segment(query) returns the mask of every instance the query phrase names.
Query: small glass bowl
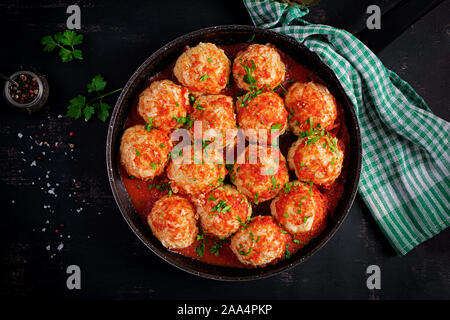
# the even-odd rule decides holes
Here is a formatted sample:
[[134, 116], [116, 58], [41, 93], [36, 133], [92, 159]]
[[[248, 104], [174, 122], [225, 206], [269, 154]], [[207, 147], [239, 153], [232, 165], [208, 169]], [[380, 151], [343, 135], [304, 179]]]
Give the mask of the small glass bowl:
[[11, 83], [7, 81], [5, 83], [3, 92], [6, 101], [8, 105], [16, 110], [27, 112], [30, 114], [39, 110], [45, 105], [48, 99], [49, 89], [48, 83], [45, 77], [34, 72], [22, 70], [14, 73], [10, 77], [10, 79], [15, 80], [19, 75], [24, 74], [28, 76], [36, 78], [39, 88], [39, 92], [36, 98], [32, 101], [24, 104], [16, 102], [15, 100], [11, 98], [10, 89]]

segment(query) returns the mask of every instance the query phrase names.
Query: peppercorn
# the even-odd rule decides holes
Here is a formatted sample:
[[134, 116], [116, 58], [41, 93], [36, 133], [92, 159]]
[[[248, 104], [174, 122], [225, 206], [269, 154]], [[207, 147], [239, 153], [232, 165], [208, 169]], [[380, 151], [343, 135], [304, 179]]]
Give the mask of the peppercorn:
[[13, 79], [17, 82], [18, 86], [12, 85], [9, 86], [9, 92], [12, 99], [18, 103], [24, 104], [28, 104], [36, 99], [39, 93], [39, 85], [36, 80], [36, 78], [31, 78], [24, 74], [20, 74]]

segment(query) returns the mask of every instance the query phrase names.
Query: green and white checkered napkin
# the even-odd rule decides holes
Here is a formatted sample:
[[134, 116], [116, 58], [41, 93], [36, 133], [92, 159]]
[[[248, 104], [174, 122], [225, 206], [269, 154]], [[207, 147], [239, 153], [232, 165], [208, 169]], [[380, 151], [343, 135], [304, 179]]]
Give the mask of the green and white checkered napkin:
[[356, 109], [360, 121], [363, 149], [363, 161], [359, 193], [370, 209], [374, 218], [396, 251], [400, 254], [404, 255], [416, 246], [440, 232], [450, 225], [450, 207], [449, 203], [450, 179], [449, 123], [433, 114], [422, 98], [405, 82], [395, 73], [385, 68], [375, 54], [349, 32], [328, 26], [311, 24], [301, 19], [309, 10], [304, 6], [290, 6], [270, 0], [243, 0], [256, 27], [266, 28], [295, 38], [315, 53], [333, 70]]

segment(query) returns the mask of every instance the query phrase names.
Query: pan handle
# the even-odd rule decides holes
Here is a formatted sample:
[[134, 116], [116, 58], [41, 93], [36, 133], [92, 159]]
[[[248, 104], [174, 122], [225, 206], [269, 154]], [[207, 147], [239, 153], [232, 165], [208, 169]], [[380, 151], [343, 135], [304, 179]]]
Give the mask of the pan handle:
[[445, 0], [429, 0], [425, 1], [421, 0], [403, 0], [398, 3], [381, 17], [381, 29], [367, 29], [367, 27], [355, 34], [355, 36], [370, 48], [374, 53], [378, 53], [384, 49], [388, 45], [392, 42], [408, 28], [425, 15]]

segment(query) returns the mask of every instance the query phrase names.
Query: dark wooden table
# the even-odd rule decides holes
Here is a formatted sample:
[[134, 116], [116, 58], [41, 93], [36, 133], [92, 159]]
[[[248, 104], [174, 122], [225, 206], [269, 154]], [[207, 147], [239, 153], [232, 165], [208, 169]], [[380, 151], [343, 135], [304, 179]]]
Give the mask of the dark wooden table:
[[[0, 189], [2, 209], [0, 227], [1, 268], [0, 296], [19, 297], [102, 299], [200, 299], [204, 298], [225, 299], [433, 299], [450, 298], [450, 231], [446, 230], [403, 257], [396, 256], [361, 200], [357, 198], [347, 219], [332, 240], [308, 261], [294, 269], [269, 279], [245, 283], [224, 283], [194, 277], [167, 264], [152, 253], [136, 238], [124, 221], [113, 199], [107, 179], [105, 164], [105, 145], [107, 125], [97, 120], [86, 122], [65, 117], [68, 100], [79, 94], [86, 94], [86, 85], [93, 76], [100, 73], [108, 80], [108, 87], [113, 89], [123, 86], [134, 71], [150, 54], [167, 42], [188, 32], [204, 27], [223, 24], [252, 24], [241, 1], [145, 1], [81, 1], [84, 61], [61, 63], [55, 53], [44, 53], [39, 42], [41, 37], [65, 28], [67, 1], [46, 2], [7, 0], [0, 3], [0, 20], [2, 48], [0, 52], [0, 72], [10, 74], [22, 66], [36, 68], [47, 75], [51, 87], [50, 102], [43, 112], [30, 116], [7, 109], [3, 101], [0, 110]], [[448, 22], [450, 2], [445, 2], [420, 20], [379, 54], [382, 61], [412, 85], [438, 115], [449, 121], [450, 80], [450, 26]], [[323, 0], [313, 8], [308, 18], [313, 22], [328, 24], [356, 32], [365, 26], [366, 9], [369, 4], [379, 4], [384, 12], [397, 1], [343, 1]], [[79, 265], [82, 272], [82, 289], [69, 291], [66, 287], [66, 267], [73, 264]], [[373, 264], [381, 266], [382, 290], [369, 291], [366, 286], [366, 267]]]

